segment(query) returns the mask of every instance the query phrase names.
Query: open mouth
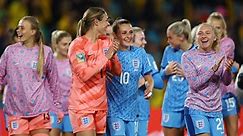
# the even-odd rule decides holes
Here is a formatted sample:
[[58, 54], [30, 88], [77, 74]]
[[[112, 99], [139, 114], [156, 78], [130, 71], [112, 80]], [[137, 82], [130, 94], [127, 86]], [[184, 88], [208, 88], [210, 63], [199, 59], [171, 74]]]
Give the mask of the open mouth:
[[205, 39], [201, 40], [201, 44], [202, 42], [203, 44], [208, 43], [209, 40], [208, 39]]
[[18, 34], [17, 37], [19, 39], [23, 37], [23, 35], [22, 34]]

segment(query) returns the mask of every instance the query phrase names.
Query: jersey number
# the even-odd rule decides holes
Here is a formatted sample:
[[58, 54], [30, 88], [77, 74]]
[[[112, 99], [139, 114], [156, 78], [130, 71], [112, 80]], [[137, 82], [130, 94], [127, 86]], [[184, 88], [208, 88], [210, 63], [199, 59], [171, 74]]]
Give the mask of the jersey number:
[[120, 78], [120, 83], [123, 84], [128, 84], [129, 82], [130, 74], [127, 72], [122, 72]]
[[223, 130], [223, 119], [221, 118], [216, 118], [217, 126], [217, 130]]
[[232, 108], [236, 107], [235, 106], [234, 97], [230, 97], [232, 98], [225, 99], [226, 105], [227, 105], [227, 109]]

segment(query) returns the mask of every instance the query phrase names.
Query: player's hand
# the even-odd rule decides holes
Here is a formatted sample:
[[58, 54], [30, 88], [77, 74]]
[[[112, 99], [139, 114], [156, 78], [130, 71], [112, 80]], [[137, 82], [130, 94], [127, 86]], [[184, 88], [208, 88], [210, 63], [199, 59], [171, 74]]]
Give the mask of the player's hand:
[[110, 81], [112, 81], [112, 77], [114, 76], [111, 72], [107, 71], [106, 74], [106, 78]]
[[147, 99], [151, 98], [152, 94], [152, 90], [148, 89], [146, 89], [144, 94], [144, 98]]
[[224, 55], [219, 61], [215, 64], [214, 65], [212, 68], [213, 71], [216, 72], [221, 64], [221, 63], [225, 57]]
[[116, 53], [119, 48], [119, 42], [115, 40], [113, 40], [113, 42], [112, 46], [110, 46], [106, 54], [106, 57], [109, 59], [111, 59], [115, 53]]
[[177, 64], [176, 70], [174, 71], [176, 71], [176, 75], [184, 77], [184, 72], [182, 68]]
[[58, 123], [61, 123], [63, 119], [64, 115], [64, 113], [63, 112], [59, 112], [57, 113]]
[[169, 63], [166, 67], [165, 71], [166, 75], [169, 75], [176, 74], [177, 63], [174, 61], [173, 61], [169, 62]]
[[233, 59], [229, 58], [227, 58], [224, 65], [225, 69], [225, 70], [230, 71], [232, 66], [233, 66], [234, 62]]

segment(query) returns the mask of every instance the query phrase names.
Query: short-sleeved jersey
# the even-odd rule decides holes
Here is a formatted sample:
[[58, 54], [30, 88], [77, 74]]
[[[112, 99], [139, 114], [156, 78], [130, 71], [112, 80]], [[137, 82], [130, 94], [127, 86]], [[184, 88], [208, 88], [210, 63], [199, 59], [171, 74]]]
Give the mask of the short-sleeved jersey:
[[183, 50], [174, 48], [170, 45], [168, 45], [165, 49], [163, 55], [161, 63], [161, 68], [160, 72], [164, 80], [168, 80], [165, 93], [163, 104], [163, 111], [180, 111], [184, 110], [184, 102], [186, 98], [186, 95], [188, 91], [188, 83], [185, 77], [174, 75], [166, 75], [165, 73], [166, 67], [169, 63], [173, 61], [176, 62], [181, 68], [181, 57], [184, 52]]
[[[106, 86], [105, 82], [106, 78], [106, 70], [109, 62], [105, 54], [108, 49], [113, 43], [108, 39], [98, 39], [94, 44], [88, 39], [84, 36], [81, 37], [78, 37], [71, 42], [68, 53], [69, 58], [71, 66], [72, 76], [72, 82], [69, 100], [69, 109], [76, 110], [80, 110], [89, 112], [89, 111], [93, 112], [95, 110], [107, 110], [107, 105]], [[120, 64], [116, 55], [112, 58], [117, 60], [115, 65], [120, 65]]]
[[1, 57], [0, 64], [0, 85], [7, 84], [6, 94], [5, 101], [5, 105], [4, 109], [7, 114], [10, 115], [26, 117], [36, 116], [40, 114], [45, 112], [49, 112], [54, 103], [59, 103], [60, 97], [60, 92], [56, 89], [57, 81], [57, 70], [56, 63], [53, 57], [53, 54], [50, 47], [44, 45], [44, 66], [43, 77], [39, 77], [37, 70], [37, 66], [39, 50], [39, 46], [37, 45], [33, 46], [35, 47], [28, 48], [21, 44], [23, 43], [15, 43], [15, 44], [8, 46], [5, 51]]
[[126, 121], [135, 121], [137, 114], [138, 110], [137, 106], [138, 106], [137, 100], [138, 94], [138, 82], [141, 75], [143, 76], [149, 74], [150, 74], [151, 70], [148, 66], [147, 56], [145, 50], [141, 48], [130, 46], [129, 49], [124, 51], [120, 50], [117, 53], [120, 62], [122, 66], [122, 72], [120, 76], [113, 76], [111, 81], [107, 79], [107, 84], [108, 106], [108, 116], [120, 118]]
[[221, 52], [217, 52], [213, 51], [209, 52], [201, 52], [197, 49], [195, 49], [187, 52], [183, 54], [182, 58], [182, 62], [184, 71], [184, 73], [189, 83], [190, 88], [185, 102], [185, 106], [193, 109], [200, 110], [206, 112], [218, 112], [222, 110], [221, 93], [220, 89], [219, 88], [220, 83], [222, 82], [226, 85], [229, 85], [231, 81], [231, 73], [224, 70], [224, 61], [221, 62], [221, 64], [216, 72], [213, 71], [212, 68], [221, 58], [225, 56], [225, 54]]

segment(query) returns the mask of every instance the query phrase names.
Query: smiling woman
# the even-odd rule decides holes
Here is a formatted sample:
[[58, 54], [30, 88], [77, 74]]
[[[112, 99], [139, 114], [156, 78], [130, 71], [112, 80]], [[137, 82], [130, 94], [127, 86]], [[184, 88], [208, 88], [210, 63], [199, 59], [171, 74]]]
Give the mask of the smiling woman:
[[233, 64], [233, 60], [229, 58], [225, 57], [224, 53], [219, 52], [215, 49], [218, 45], [217, 39], [216, 32], [212, 26], [204, 23], [199, 25], [197, 34], [197, 38], [198, 48], [187, 52], [183, 54], [182, 59], [183, 68], [185, 71], [185, 76], [189, 83], [189, 90], [185, 104], [185, 116], [186, 124], [188, 131], [189, 135], [199, 135], [207, 136], [211, 135], [224, 136], [223, 116], [221, 112], [222, 108], [221, 97], [221, 93], [218, 86], [222, 83], [226, 85], [229, 85], [231, 81], [231, 75], [230, 70]]
[[71, 64], [72, 76], [72, 81], [69, 99], [69, 112], [71, 123], [73, 128], [73, 132], [80, 136], [85, 135], [104, 135], [106, 128], [107, 103], [106, 90], [106, 77], [107, 71], [115, 75], [120, 75], [121, 71], [121, 66], [116, 55], [116, 52], [118, 48], [117, 44], [113, 42], [108, 37], [100, 39], [100, 36], [104, 36], [106, 34], [106, 30], [109, 25], [108, 19], [109, 19], [107, 14], [103, 8], [95, 7], [91, 7], [86, 10], [78, 24], [77, 33], [77, 37], [72, 41], [68, 52], [68, 56]]
[[[2, 86], [6, 83], [7, 87], [5, 103], [4, 108], [8, 120], [7, 125], [11, 127], [8, 128], [9, 135], [35, 135], [42, 134], [42, 136], [48, 136], [50, 127], [49, 112], [54, 103], [58, 110], [61, 106], [59, 100], [59, 92], [56, 88], [57, 78], [57, 71], [56, 66], [51, 49], [47, 46], [43, 45], [42, 36], [39, 26], [39, 22], [35, 17], [31, 16], [25, 16], [19, 21], [17, 30], [18, 42], [7, 47], [1, 58], [0, 65], [0, 86]], [[54, 95], [54, 100], [49, 97]]]

